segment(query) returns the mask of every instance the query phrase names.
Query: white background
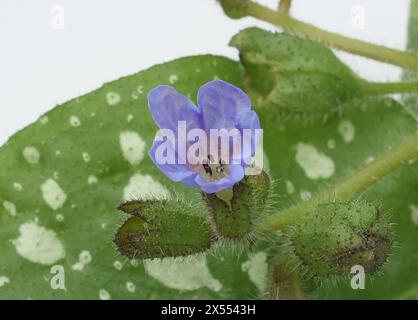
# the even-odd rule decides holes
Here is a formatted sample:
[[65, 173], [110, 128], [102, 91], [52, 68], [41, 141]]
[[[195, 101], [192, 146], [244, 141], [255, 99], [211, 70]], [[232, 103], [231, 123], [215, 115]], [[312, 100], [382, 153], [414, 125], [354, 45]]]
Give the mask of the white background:
[[[93, 90], [104, 83], [166, 61], [183, 56], [207, 53], [218, 54], [237, 59], [237, 51], [227, 46], [230, 37], [244, 27], [255, 25], [274, 30], [274, 27], [250, 18], [239, 20], [232, 20], [226, 17], [215, 0], [21, 0], [0, 0], [0, 145], [4, 143], [10, 135], [28, 125], [57, 104]], [[292, 12], [296, 17], [324, 28], [350, 36], [401, 49], [405, 49], [408, 18], [409, 0], [295, 0]], [[396, 80], [400, 77], [400, 69], [343, 53], [339, 53], [359, 74], [368, 79], [377, 81]], [[359, 5], [364, 8], [364, 29], [353, 28], [354, 10]], [[57, 9], [64, 9], [64, 29], [56, 29], [53, 18]], [[258, 0], [272, 8], [277, 6], [278, 0]]]

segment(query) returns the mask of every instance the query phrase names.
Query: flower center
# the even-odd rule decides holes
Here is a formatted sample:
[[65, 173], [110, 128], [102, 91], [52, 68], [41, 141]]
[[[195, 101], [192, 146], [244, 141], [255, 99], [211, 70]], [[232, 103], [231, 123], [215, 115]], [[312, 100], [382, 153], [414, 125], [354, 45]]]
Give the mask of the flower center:
[[214, 181], [219, 180], [225, 176], [229, 176], [230, 172], [230, 170], [229, 165], [225, 164], [225, 162], [220, 159], [218, 163], [215, 163], [215, 162], [212, 155], [208, 155], [207, 159], [203, 160], [201, 165], [199, 165], [197, 172], [207, 181]]

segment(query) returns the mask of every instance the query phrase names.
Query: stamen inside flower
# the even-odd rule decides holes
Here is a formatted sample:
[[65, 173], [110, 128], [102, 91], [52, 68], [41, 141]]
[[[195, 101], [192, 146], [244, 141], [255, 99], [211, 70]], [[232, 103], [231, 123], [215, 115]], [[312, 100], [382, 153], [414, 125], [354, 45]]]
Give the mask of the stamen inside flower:
[[207, 159], [202, 160], [202, 164], [197, 167], [197, 172], [207, 181], [214, 181], [219, 180], [224, 177], [229, 176], [230, 172], [230, 168], [229, 167], [221, 158], [218, 163], [215, 163], [214, 158], [212, 155], [208, 155]]

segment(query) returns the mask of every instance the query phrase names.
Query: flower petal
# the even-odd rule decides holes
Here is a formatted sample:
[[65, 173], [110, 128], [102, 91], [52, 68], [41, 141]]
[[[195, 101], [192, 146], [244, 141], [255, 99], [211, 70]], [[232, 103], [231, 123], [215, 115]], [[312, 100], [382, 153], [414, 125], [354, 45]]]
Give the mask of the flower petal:
[[199, 128], [202, 126], [200, 110], [194, 105], [192, 101], [185, 96], [179, 93], [171, 86], [161, 85], [152, 90], [148, 94], [148, 99], [149, 109], [154, 120], [160, 129], [172, 129], [177, 135], [178, 121], [186, 121], [186, 130], [188, 131], [194, 128]]
[[[238, 120], [237, 126], [241, 132], [243, 141], [242, 156], [241, 160], [243, 160], [248, 166], [250, 158], [254, 157], [256, 151], [262, 137], [260, 135], [260, 131], [258, 136], [255, 131], [261, 129], [259, 117], [255, 111], [251, 110], [251, 111], [241, 114]], [[251, 137], [248, 139], [247, 133]], [[252, 130], [249, 133], [248, 129]], [[245, 141], [249, 139], [251, 141]]]
[[230, 175], [221, 179], [213, 181], [208, 182], [201, 176], [197, 174], [195, 181], [201, 190], [207, 193], [215, 193], [226, 189], [233, 188], [234, 184], [238, 182], [244, 178], [244, 168], [240, 165], [230, 165]]
[[205, 130], [214, 129], [230, 129], [235, 127], [235, 123], [240, 114], [247, 112], [251, 110], [251, 102], [247, 95], [239, 88], [231, 84], [221, 80], [213, 80], [202, 86], [198, 93], [198, 104], [202, 113]]
[[178, 164], [177, 154], [175, 157], [175, 164], [169, 163], [162, 163], [156, 156], [157, 150], [164, 142], [168, 148], [167, 152], [174, 152], [174, 146], [163, 141], [159, 140], [155, 140], [151, 148], [148, 153], [150, 157], [153, 162], [167, 177], [173, 181], [177, 182], [181, 182], [187, 185], [194, 187], [199, 187], [195, 181], [195, 179], [197, 174], [194, 172], [189, 170], [186, 164]]

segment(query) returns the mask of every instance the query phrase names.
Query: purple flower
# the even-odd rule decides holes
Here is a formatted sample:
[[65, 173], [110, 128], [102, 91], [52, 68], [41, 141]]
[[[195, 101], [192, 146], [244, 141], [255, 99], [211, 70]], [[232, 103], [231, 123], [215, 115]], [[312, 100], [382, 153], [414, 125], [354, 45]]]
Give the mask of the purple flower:
[[198, 188], [207, 193], [213, 193], [230, 188], [244, 177], [244, 170], [254, 155], [259, 140], [260, 124], [258, 116], [251, 108], [251, 102], [247, 95], [240, 89], [229, 83], [219, 80], [214, 80], [203, 85], [198, 92], [198, 108], [185, 96], [177, 92], [173, 87], [163, 85], [155, 88], [148, 93], [149, 108], [154, 120], [160, 129], [149, 152], [149, 156], [158, 168], [169, 178], [174, 181]]

